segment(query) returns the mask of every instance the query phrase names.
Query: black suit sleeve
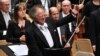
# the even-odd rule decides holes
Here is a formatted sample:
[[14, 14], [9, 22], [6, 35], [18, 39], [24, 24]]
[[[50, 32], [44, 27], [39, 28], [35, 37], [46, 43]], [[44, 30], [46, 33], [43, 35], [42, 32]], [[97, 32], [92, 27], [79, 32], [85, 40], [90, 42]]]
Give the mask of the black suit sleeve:
[[54, 22], [55, 26], [54, 25], [55, 30], [57, 26], [58, 27], [68, 23], [74, 21], [76, 18], [71, 14], [69, 14], [69, 15], [58, 21]]
[[89, 21], [89, 31], [90, 35], [89, 36], [91, 41], [94, 46], [96, 42], [96, 36], [97, 38], [96, 31], [96, 16], [92, 14], [91, 15], [89, 19], [90, 23]]
[[5, 39], [3, 33], [4, 30], [6, 30], [6, 26], [3, 15], [2, 14], [0, 10], [0, 39]]
[[[3, 30], [0, 30], [0, 36], [4, 35], [3, 34]], [[1, 38], [0, 37], [0, 39], [1, 39]]]

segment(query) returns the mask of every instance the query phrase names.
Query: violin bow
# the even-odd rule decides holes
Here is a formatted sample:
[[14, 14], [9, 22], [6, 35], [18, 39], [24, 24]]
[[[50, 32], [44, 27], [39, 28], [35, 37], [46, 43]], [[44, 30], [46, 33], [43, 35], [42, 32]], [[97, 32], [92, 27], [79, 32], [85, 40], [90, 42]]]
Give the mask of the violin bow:
[[[84, 4], [85, 0], [79, 0], [79, 4]], [[76, 27], [78, 24], [78, 20], [77, 18]], [[82, 1], [82, 2], [81, 3], [81, 1]]]

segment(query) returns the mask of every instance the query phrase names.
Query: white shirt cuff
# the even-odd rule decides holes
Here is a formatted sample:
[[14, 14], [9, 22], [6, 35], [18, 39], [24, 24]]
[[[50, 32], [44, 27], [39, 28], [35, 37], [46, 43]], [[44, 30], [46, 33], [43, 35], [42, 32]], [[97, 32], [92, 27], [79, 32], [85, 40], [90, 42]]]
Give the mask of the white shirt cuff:
[[3, 35], [6, 35], [7, 33], [7, 31], [5, 29], [3, 32]]

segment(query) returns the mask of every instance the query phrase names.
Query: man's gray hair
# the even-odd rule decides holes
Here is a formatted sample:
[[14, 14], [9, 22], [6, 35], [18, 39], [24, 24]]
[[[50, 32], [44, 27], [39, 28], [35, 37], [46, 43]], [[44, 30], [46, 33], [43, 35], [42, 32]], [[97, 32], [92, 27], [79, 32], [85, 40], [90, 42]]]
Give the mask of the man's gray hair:
[[32, 19], [35, 19], [36, 17], [36, 11], [39, 9], [37, 8], [41, 8], [41, 9], [45, 10], [43, 6], [41, 5], [35, 5], [30, 9], [29, 14]]

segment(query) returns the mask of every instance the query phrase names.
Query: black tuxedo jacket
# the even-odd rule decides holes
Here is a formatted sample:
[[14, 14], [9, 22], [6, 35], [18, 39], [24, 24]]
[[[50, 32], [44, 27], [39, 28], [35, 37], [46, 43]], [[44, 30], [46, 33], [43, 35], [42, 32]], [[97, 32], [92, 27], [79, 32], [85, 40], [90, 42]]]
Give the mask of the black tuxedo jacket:
[[[61, 35], [65, 35], [65, 28], [66, 30], [65, 25], [68, 25], [66, 24], [61, 26], [60, 25]], [[62, 13], [60, 13], [60, 19], [59, 19], [60, 21], [63, 17]]]
[[[30, 27], [29, 26], [26, 32], [26, 38], [27, 36], [26, 43], [29, 49], [28, 56], [45, 56], [46, 52], [45, 54], [45, 48], [50, 48], [47, 42], [47, 41], [42, 33], [37, 27], [34, 23], [34, 21]], [[52, 48], [60, 48], [61, 47], [60, 42], [58, 38], [58, 37], [55, 36], [55, 34], [54, 29], [55, 29], [60, 26], [76, 19], [70, 14], [70, 15], [59, 21], [55, 22], [52, 23], [54, 24], [50, 23], [47, 22], [48, 26], [48, 28], [52, 36], [53, 41], [54, 43], [54, 47]]]
[[[18, 23], [17, 23], [12, 20], [10, 20], [9, 23], [7, 31], [7, 36], [6, 40], [9, 42], [16, 43], [20, 43], [21, 42], [19, 38], [23, 35], [26, 34], [24, 33], [30, 24], [30, 22], [26, 20], [25, 23], [25, 28], [21, 29], [18, 25]], [[23, 30], [24, 30], [24, 31], [23, 32]]]
[[100, 50], [100, 7], [99, 9], [93, 12], [92, 13], [90, 16], [89, 20], [90, 20], [89, 24], [90, 22], [90, 28], [89, 26], [90, 32], [90, 38], [92, 42], [93, 45], [96, 45], [96, 55], [94, 56], [100, 56], [100, 52], [99, 54]]
[[[90, 34], [90, 37], [92, 41], [92, 44], [96, 44], [96, 38], [98, 43], [100, 40], [100, 7], [99, 9], [93, 12], [92, 13], [89, 19], [90, 23], [89, 21], [90, 25], [89, 27], [90, 31], [89, 29], [90, 33], [89, 31]], [[99, 44], [99, 46], [100, 46], [100, 45]]]
[[[0, 39], [3, 39], [4, 35], [3, 37], [3, 31], [6, 30], [7, 30], [6, 24], [2, 13], [0, 10]], [[10, 16], [12, 16], [11, 12], [10, 14], [9, 12]], [[12, 17], [11, 18], [12, 20]]]
[[[61, 28], [62, 32], [62, 33], [65, 32], [64, 34], [68, 34], [71, 33], [69, 28], [69, 24], [68, 24], [61, 26], [62, 30]], [[76, 26], [76, 20], [75, 20], [71, 22], [70, 22], [72, 26], [72, 30], [73, 32]], [[60, 15], [60, 21], [61, 19], [62, 17], [63, 19], [63, 16], [61, 12]], [[71, 15], [71, 12], [70, 13]]]
[[[68, 41], [74, 30], [76, 26], [76, 20], [70, 22], [71, 24], [72, 30], [71, 28], [72, 32], [70, 32], [69, 25], [70, 24], [66, 24], [60, 27], [61, 29], [61, 34], [64, 34], [66, 37], [67, 42]], [[63, 17], [62, 13], [60, 13], [60, 14], [60, 18], [64, 18]], [[63, 42], [63, 46], [65, 46], [66, 42]], [[73, 40], [72, 38], [72, 41], [70, 42], [72, 45]], [[70, 11], [70, 13], [71, 13], [71, 12]], [[61, 20], [62, 19], [60, 19], [60, 20]]]

